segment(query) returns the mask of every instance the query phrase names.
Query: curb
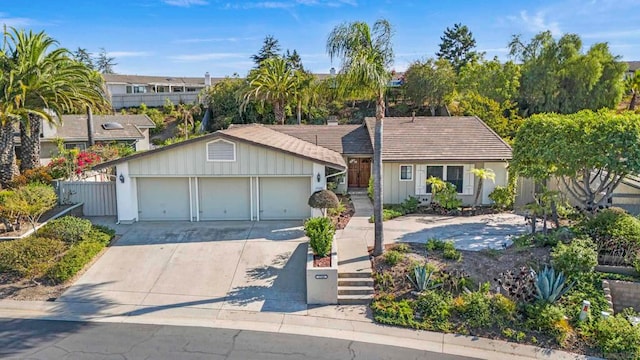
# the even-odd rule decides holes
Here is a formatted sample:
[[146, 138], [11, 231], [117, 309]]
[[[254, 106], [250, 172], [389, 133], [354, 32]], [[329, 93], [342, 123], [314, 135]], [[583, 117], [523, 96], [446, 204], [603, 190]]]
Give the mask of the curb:
[[75, 307], [75, 310], [61, 310], [61, 302], [0, 300], [0, 318], [70, 321], [100, 322], [207, 327], [313, 336], [387, 345], [454, 355], [485, 359], [506, 359], [513, 360], [536, 359], [591, 359], [596, 360], [600, 358], [575, 354], [563, 351], [470, 336], [424, 331], [381, 325], [368, 320], [360, 321], [321, 316], [317, 316], [221, 309], [217, 310], [198, 308], [155, 308], [151, 312], [149, 307], [144, 307], [133, 305], [114, 305], [97, 313], [89, 303], [64, 303], [65, 308]]

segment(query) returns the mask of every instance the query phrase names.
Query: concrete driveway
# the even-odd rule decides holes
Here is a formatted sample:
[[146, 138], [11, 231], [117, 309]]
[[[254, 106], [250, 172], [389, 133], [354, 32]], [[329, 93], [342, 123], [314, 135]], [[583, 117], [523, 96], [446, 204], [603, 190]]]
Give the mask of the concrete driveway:
[[118, 226], [118, 231], [123, 236], [111, 247], [64, 293], [55, 301], [69, 303], [83, 304], [97, 312], [103, 307], [118, 305], [133, 305], [141, 312], [184, 307], [214, 309], [291, 312], [306, 311], [305, 296], [305, 283], [306, 245], [300, 221], [274, 222], [148, 222]]
[[465, 217], [459, 217], [428, 215], [411, 215], [397, 218], [384, 222], [385, 243], [400, 242], [414, 242], [423, 243], [432, 238], [443, 240], [454, 240], [457, 249], [468, 250], [480, 250], [488, 248], [499, 249], [505, 244], [510, 245], [512, 237], [528, 233], [529, 229], [523, 216], [511, 213], [501, 213], [497, 214], [483, 215]]

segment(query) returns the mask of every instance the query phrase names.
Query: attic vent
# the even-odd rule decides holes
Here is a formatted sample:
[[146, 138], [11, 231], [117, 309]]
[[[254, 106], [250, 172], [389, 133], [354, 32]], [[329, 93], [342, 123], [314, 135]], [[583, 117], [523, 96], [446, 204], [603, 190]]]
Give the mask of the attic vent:
[[123, 125], [119, 123], [115, 122], [106, 122], [108, 123], [104, 123], [101, 125], [104, 130], [113, 130], [124, 129]]
[[207, 161], [232, 162], [236, 160], [235, 151], [235, 144], [231, 142], [224, 140], [220, 139], [207, 143], [206, 147], [207, 155]]

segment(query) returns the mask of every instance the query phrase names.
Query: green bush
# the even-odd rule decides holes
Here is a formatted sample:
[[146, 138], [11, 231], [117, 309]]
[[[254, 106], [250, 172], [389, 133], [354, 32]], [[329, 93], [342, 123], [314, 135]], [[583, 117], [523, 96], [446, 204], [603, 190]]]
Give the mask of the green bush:
[[82, 240], [85, 235], [92, 229], [92, 225], [89, 220], [71, 216], [65, 216], [48, 222], [42, 229], [38, 230], [38, 235], [41, 236], [51, 238], [58, 239], [70, 244], [74, 244]]
[[455, 250], [455, 245], [453, 241], [446, 241], [444, 244], [443, 253], [443, 257], [446, 259], [454, 260], [459, 261], [462, 259], [462, 253], [456, 249]]
[[453, 300], [450, 294], [446, 292], [430, 290], [422, 292], [413, 305], [417, 317], [422, 319], [426, 329], [442, 331], [451, 331], [451, 324], [449, 321], [453, 308]]
[[[383, 221], [387, 221], [404, 215], [402, 212], [394, 209], [385, 209], [387, 208], [383, 209]], [[374, 222], [375, 217], [372, 215], [369, 220], [370, 224]]]
[[445, 241], [434, 238], [430, 238], [432, 239], [428, 239], [425, 245], [427, 251], [441, 250], [439, 251], [441, 251], [445, 249]]
[[[88, 241], [83, 241], [71, 247], [58, 262], [47, 271], [47, 277], [55, 283], [61, 283], [66, 281], [71, 278], [96, 256], [105, 246], [106, 244], [102, 242], [87, 240]], [[101, 233], [102, 234], [108, 236], [107, 234]]]
[[315, 217], [307, 220], [304, 225], [305, 232], [306, 236], [310, 239], [309, 243], [315, 255], [322, 257], [329, 255], [331, 248], [333, 237], [335, 233], [335, 228], [330, 219], [326, 217]]
[[368, 197], [369, 197], [372, 202], [374, 199], [374, 186], [373, 177], [370, 177], [369, 180], [367, 190]]
[[100, 225], [93, 225], [93, 230], [96, 230], [101, 232], [109, 236], [109, 241], [110, 241], [115, 237], [116, 233], [117, 232], [113, 229], [106, 226]]
[[573, 330], [562, 308], [558, 306], [542, 302], [538, 302], [525, 306], [525, 326], [533, 330], [544, 332], [554, 335], [558, 344], [563, 344], [569, 335]]
[[636, 359], [640, 358], [640, 326], [634, 326], [620, 313], [615, 316], [611, 316], [606, 319], [601, 319], [596, 323], [594, 337], [598, 346], [608, 359]]
[[409, 253], [411, 250], [410, 246], [408, 244], [404, 243], [400, 243], [395, 245], [391, 249], [401, 253]]
[[491, 297], [490, 306], [491, 311], [494, 321], [499, 324], [505, 324], [511, 321], [515, 318], [516, 312], [516, 303], [510, 299], [500, 294], [497, 294]]
[[515, 192], [508, 187], [502, 186], [496, 186], [493, 191], [489, 194], [488, 198], [494, 202], [494, 206], [500, 209], [511, 209], [513, 206], [515, 198]]
[[640, 220], [618, 208], [611, 208], [602, 211], [594, 216], [583, 221], [581, 225], [582, 231], [591, 237], [597, 246], [599, 251], [609, 252], [622, 251], [630, 264], [632, 263], [640, 249]]
[[374, 318], [377, 322], [390, 325], [396, 325], [412, 327], [417, 327], [416, 321], [414, 319], [414, 313], [410, 302], [405, 299], [398, 301], [396, 299], [393, 295], [383, 295], [378, 297], [373, 301], [371, 306]]
[[558, 243], [551, 253], [552, 263], [555, 269], [564, 273], [571, 277], [575, 277], [585, 273], [589, 273], [593, 271], [598, 262], [595, 244], [589, 239], [576, 238], [568, 244]]
[[385, 252], [383, 256], [386, 263], [391, 266], [394, 266], [404, 259], [404, 254], [401, 253], [395, 250], [390, 250], [386, 252]]
[[21, 277], [26, 277], [32, 279], [40, 277], [55, 263], [57, 259], [66, 249], [65, 243], [59, 240], [32, 236], [26, 238], [4, 242], [0, 242], [0, 272], [4, 272], [13, 273]]
[[412, 196], [409, 196], [408, 198], [404, 200], [400, 206], [404, 214], [408, 214], [416, 212], [421, 201], [417, 198]]
[[442, 207], [447, 210], [454, 210], [459, 208], [462, 204], [462, 200], [458, 198], [457, 191], [454, 185], [446, 181], [444, 188], [433, 195], [433, 201]]
[[466, 292], [456, 298], [453, 303], [456, 312], [466, 323], [469, 327], [476, 328], [490, 326], [493, 322], [491, 311], [491, 300], [488, 294], [479, 291], [477, 292]]

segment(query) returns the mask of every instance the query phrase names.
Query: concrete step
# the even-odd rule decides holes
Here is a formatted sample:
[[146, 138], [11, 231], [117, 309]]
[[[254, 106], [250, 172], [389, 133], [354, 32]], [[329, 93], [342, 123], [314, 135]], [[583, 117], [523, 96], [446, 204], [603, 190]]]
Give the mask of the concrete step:
[[338, 298], [338, 304], [343, 305], [368, 305], [371, 301], [373, 298], [373, 294], [367, 294], [365, 295], [339, 295]]
[[338, 273], [338, 278], [371, 278], [373, 274], [369, 271], [364, 271], [362, 272], [346, 272]]
[[371, 278], [339, 278], [338, 281], [338, 286], [366, 286], [373, 287], [375, 281]]
[[338, 286], [338, 295], [363, 295], [374, 294], [374, 290], [373, 287], [367, 286]]

